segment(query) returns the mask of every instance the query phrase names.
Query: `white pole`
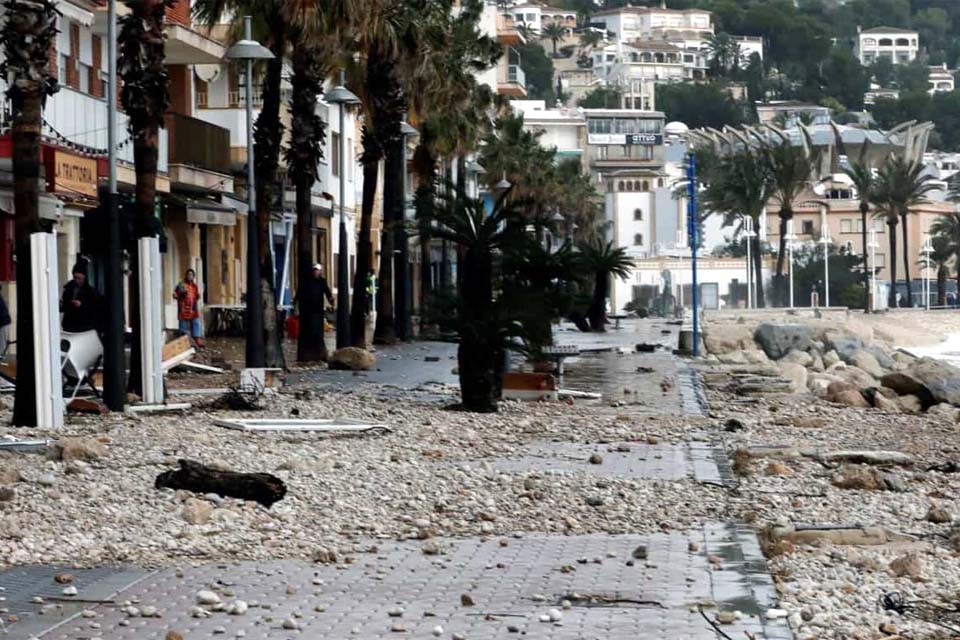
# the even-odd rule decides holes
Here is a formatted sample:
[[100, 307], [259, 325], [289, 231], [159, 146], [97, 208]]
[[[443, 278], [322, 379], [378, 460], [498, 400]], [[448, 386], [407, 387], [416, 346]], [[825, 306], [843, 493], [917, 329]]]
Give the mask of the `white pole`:
[[753, 307], [752, 300], [752, 273], [751, 250], [750, 246], [751, 240], [748, 236], [746, 239], [746, 256], [747, 278], [747, 308], [750, 309]]
[[829, 264], [828, 255], [829, 239], [825, 238], [823, 243], [824, 247], [825, 271], [825, 308], [830, 308], [829, 270]]
[[789, 308], [793, 308], [794, 304], [794, 275], [793, 252], [793, 220], [787, 220], [787, 244], [789, 263]]
[[871, 273], [870, 274], [871, 297], [872, 307], [871, 311], [876, 311], [877, 305], [876, 271], [875, 251], [877, 246], [876, 239], [876, 229], [871, 227], [870, 234], [870, 243], [869, 241]]

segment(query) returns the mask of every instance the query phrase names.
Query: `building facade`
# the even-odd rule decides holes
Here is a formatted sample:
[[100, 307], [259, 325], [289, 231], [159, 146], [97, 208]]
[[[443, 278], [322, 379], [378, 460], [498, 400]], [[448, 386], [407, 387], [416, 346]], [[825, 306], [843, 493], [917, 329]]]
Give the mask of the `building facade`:
[[886, 27], [880, 27], [862, 30], [858, 26], [858, 30], [855, 53], [863, 66], [869, 66], [883, 57], [894, 64], [908, 64], [917, 59], [919, 51], [919, 35], [917, 31]]

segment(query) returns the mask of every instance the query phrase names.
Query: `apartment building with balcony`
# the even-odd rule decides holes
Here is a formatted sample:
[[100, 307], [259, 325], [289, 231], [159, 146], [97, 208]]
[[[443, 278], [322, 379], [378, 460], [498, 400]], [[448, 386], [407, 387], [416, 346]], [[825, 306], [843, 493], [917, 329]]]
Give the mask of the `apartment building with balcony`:
[[697, 81], [706, 78], [707, 64], [707, 53], [696, 49], [686, 50], [670, 43], [650, 40], [638, 40], [627, 44], [619, 43], [596, 49], [592, 55], [592, 67], [595, 77], [603, 81], [604, 85], [620, 87], [623, 97], [623, 108], [634, 108], [644, 110], [655, 109], [655, 85], [663, 83]]
[[888, 27], [879, 27], [863, 30], [858, 27], [855, 54], [863, 66], [869, 66], [881, 58], [889, 59], [893, 64], [908, 64], [917, 59], [919, 51], [919, 35], [917, 31]]
[[955, 77], [953, 72], [948, 69], [946, 63], [930, 67], [928, 82], [929, 86], [928, 92], [931, 96], [936, 93], [950, 92], [955, 89]]
[[591, 26], [602, 28], [613, 35], [615, 40], [623, 42], [631, 42], [635, 40], [658, 40], [670, 42], [684, 49], [700, 49], [704, 40], [714, 32], [711, 12], [697, 9], [677, 10], [665, 8], [665, 2], [659, 8], [626, 6], [597, 12], [591, 18]]
[[536, 33], [541, 34], [546, 25], [557, 24], [563, 27], [570, 35], [577, 26], [577, 15], [575, 11], [533, 3], [522, 3], [509, 6], [507, 11], [517, 25], [524, 24]]
[[521, 66], [521, 58], [519, 50], [514, 46], [526, 43], [526, 39], [519, 29], [519, 24], [512, 9], [503, 7], [495, 1], [486, 0], [479, 24], [479, 31], [488, 37], [495, 38], [503, 46], [504, 52], [494, 67], [476, 73], [478, 83], [486, 85], [498, 94], [512, 98], [523, 98], [527, 96], [525, 75]]

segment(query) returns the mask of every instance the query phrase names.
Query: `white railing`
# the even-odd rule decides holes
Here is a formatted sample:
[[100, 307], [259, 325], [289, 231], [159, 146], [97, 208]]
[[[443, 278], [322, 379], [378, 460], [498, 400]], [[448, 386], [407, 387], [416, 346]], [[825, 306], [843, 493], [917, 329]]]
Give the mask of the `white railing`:
[[507, 70], [507, 83], [516, 84], [525, 88], [525, 73], [519, 65], [508, 65]]

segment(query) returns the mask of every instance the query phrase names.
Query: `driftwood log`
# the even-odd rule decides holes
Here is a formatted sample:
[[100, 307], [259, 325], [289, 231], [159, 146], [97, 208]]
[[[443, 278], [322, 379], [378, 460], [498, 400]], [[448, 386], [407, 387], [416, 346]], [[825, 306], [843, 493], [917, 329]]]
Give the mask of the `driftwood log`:
[[168, 488], [176, 490], [186, 490], [202, 494], [214, 493], [224, 497], [230, 497], [257, 502], [269, 508], [272, 504], [282, 499], [286, 493], [286, 487], [280, 478], [266, 473], [240, 473], [212, 468], [191, 460], [180, 459], [178, 469], [164, 472], [158, 475], [155, 482], [155, 488]]

